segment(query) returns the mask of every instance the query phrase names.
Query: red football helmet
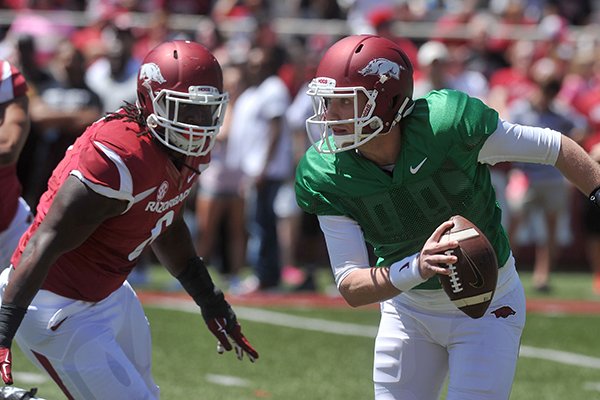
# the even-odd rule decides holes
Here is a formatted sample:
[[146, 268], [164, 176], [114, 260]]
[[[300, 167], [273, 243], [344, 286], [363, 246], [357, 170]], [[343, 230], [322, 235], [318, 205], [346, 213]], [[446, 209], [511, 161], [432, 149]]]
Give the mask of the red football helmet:
[[[318, 66], [315, 78], [310, 82], [307, 94], [313, 98], [314, 115], [307, 119], [306, 124], [308, 136], [316, 150], [322, 153], [335, 153], [357, 148], [379, 134], [385, 134], [405, 116], [411, 112], [413, 107], [413, 68], [407, 56], [398, 45], [387, 39], [373, 35], [353, 35], [340, 40], [327, 50]], [[327, 104], [331, 98], [346, 98], [354, 100], [354, 118], [341, 120], [327, 120]], [[354, 123], [354, 132], [350, 134], [330, 134], [333, 125]], [[365, 107], [359, 111], [358, 94], [363, 93], [367, 99]]]
[[221, 66], [211, 52], [202, 45], [189, 41], [178, 40], [160, 44], [147, 54], [139, 70], [137, 86], [137, 102], [147, 120], [148, 127], [154, 136], [167, 147], [185, 155], [200, 156], [208, 154], [214, 145], [216, 136], [223, 121], [223, 117], [228, 100], [228, 94], [223, 92], [223, 82]]

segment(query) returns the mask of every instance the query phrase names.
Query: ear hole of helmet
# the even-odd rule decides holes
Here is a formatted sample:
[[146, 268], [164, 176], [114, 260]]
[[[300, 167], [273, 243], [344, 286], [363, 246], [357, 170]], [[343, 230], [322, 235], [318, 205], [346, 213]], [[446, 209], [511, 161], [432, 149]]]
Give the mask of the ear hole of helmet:
[[390, 100], [392, 100], [390, 103], [390, 110], [396, 109], [399, 107], [402, 100], [400, 95], [396, 95]]
[[143, 115], [148, 116], [152, 111], [150, 110], [151, 106], [148, 101], [148, 97], [140, 90], [138, 90], [137, 95], [137, 104], [141, 111]]
[[144, 108], [148, 105], [146, 105], [146, 100], [145, 96], [138, 96], [139, 103], [140, 107]]

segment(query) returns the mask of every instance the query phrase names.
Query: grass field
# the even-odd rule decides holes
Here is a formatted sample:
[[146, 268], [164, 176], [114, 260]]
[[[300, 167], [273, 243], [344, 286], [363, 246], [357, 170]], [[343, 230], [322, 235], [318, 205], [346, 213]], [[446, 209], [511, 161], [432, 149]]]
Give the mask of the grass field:
[[[236, 309], [246, 334], [262, 355], [255, 365], [246, 360], [239, 363], [231, 353], [219, 357], [215, 350], [215, 340], [204, 327], [198, 311], [193, 307], [181, 307], [177, 310], [155, 307], [146, 307], [152, 330], [154, 345], [154, 376], [161, 389], [162, 399], [237, 400], [255, 399], [310, 400], [352, 400], [372, 399], [371, 373], [373, 337], [379, 316], [377, 309], [335, 309], [271, 306], [264, 310], [238, 305]], [[530, 313], [522, 340], [523, 347], [511, 399], [524, 400], [587, 400], [600, 399], [600, 315], [549, 315]], [[592, 293], [588, 274], [556, 274], [554, 278], [554, 292], [542, 296], [527, 290], [528, 298], [561, 298], [600, 301]], [[14, 356], [15, 384], [20, 387], [39, 386], [39, 396], [51, 400], [64, 398], [54, 384], [42, 378], [15, 347]], [[318, 321], [340, 329], [338, 333], [319, 331]], [[522, 274], [525, 287], [529, 289], [529, 274]]]

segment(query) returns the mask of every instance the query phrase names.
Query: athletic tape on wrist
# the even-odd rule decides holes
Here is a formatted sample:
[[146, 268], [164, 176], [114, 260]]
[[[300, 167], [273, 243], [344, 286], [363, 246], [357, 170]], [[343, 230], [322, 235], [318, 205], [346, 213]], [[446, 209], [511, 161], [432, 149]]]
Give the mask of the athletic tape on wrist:
[[1, 305], [0, 310], [0, 346], [10, 348], [13, 339], [27, 311], [28, 308], [6, 303]]
[[402, 291], [407, 291], [427, 280], [421, 277], [419, 270], [419, 253], [415, 254], [392, 264], [389, 269], [389, 275], [391, 283], [397, 288]]
[[212, 299], [215, 295], [215, 286], [201, 257], [194, 257], [188, 261], [185, 269], [176, 277], [186, 291], [200, 307], [208, 300]]

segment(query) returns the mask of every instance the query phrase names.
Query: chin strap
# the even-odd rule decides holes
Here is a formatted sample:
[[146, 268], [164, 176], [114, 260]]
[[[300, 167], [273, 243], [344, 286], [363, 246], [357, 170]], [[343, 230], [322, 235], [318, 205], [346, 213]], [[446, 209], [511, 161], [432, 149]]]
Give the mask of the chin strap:
[[398, 123], [401, 119], [407, 116], [413, 111], [415, 103], [414, 102], [411, 98], [407, 97], [406, 97], [399, 109], [392, 123], [392, 127]]
[[182, 165], [183, 166], [189, 169], [193, 172], [199, 175], [202, 173], [200, 169], [199, 168], [195, 168], [182, 161], [181, 163]]

